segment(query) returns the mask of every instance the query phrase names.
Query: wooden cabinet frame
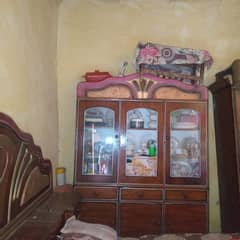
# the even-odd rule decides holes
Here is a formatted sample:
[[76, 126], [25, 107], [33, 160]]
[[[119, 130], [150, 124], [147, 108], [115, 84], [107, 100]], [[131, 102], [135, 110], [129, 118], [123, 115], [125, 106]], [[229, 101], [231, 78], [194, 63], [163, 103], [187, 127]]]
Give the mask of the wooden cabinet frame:
[[[76, 141], [75, 152], [75, 175], [74, 179], [75, 191], [82, 192], [79, 201], [79, 210], [86, 204], [90, 212], [84, 211], [83, 219], [96, 222], [95, 216], [101, 222], [115, 227], [121, 236], [137, 236], [150, 233], [179, 232], [208, 232], [208, 169], [207, 116], [208, 92], [206, 88], [198, 85], [189, 85], [179, 81], [170, 79], [164, 79], [148, 74], [132, 74], [124, 77], [112, 77], [97, 83], [83, 82], [79, 83], [77, 87]], [[80, 173], [82, 168], [83, 124], [84, 109], [92, 107], [108, 107], [114, 110], [115, 116], [115, 132], [119, 142], [114, 152], [113, 176], [84, 176]], [[157, 176], [125, 176], [126, 144], [121, 144], [121, 137], [125, 137], [127, 129], [126, 122], [127, 111], [136, 108], [150, 108], [158, 113], [157, 127], [159, 132], [157, 136], [158, 147], [157, 152], [157, 159], [158, 163]], [[170, 127], [167, 121], [172, 110], [183, 108], [192, 109], [200, 113], [201, 168], [201, 178], [170, 177], [169, 172], [170, 145], [169, 138]], [[172, 211], [179, 210], [178, 215], [186, 211], [186, 222], [193, 221], [193, 228], [190, 223], [183, 227], [173, 220]], [[107, 220], [99, 208], [102, 204], [109, 212]], [[148, 226], [146, 221], [150, 221], [152, 218], [156, 220], [154, 224], [144, 229], [144, 223]], [[113, 198], [108, 198], [113, 192], [117, 194]], [[197, 213], [196, 217], [192, 216], [192, 212]], [[91, 212], [95, 211], [94, 217]], [[168, 223], [172, 222], [171, 227]]]

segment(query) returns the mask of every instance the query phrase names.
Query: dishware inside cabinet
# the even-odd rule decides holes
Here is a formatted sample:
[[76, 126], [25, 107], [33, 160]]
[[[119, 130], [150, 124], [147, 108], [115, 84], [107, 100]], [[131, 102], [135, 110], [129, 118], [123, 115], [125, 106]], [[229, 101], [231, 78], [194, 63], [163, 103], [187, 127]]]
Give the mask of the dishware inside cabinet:
[[103, 107], [94, 107], [86, 110], [84, 116], [84, 125], [83, 158], [83, 162], [82, 169], [83, 175], [112, 175], [113, 168], [112, 164], [114, 136], [114, 112], [110, 109]]
[[126, 126], [127, 124], [126, 137], [126, 176], [157, 176], [157, 166], [158, 168], [157, 159], [157, 147], [158, 143], [157, 136], [157, 122], [158, 114], [156, 111], [146, 108], [135, 108], [128, 111], [127, 113]]

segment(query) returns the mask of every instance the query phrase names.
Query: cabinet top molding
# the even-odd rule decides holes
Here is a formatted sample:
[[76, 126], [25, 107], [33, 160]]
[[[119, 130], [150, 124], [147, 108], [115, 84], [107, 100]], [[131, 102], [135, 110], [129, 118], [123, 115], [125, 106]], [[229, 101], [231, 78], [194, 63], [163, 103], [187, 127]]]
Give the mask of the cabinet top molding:
[[188, 84], [177, 80], [163, 78], [148, 74], [141, 74], [135, 73], [126, 76], [120, 77], [111, 77], [99, 82], [79, 82], [77, 86], [77, 97], [82, 98], [90, 97], [103, 98], [116, 98], [139, 99], [187, 99], [208, 100], [208, 89], [204, 86]]

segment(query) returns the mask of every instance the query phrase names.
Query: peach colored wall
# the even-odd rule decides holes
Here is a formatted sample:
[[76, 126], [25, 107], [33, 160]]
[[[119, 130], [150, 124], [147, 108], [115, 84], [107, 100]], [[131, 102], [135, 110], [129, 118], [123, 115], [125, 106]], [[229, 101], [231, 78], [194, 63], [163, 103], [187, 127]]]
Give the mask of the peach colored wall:
[[[214, 59], [214, 65], [206, 75], [205, 86], [214, 81], [214, 74], [230, 65], [234, 59], [239, 58], [240, 50], [240, 31], [240, 0], [203, 0], [199, 1], [185, 0], [117, 0], [62, 0], [59, 10], [58, 51], [58, 92], [59, 114], [59, 135], [60, 165], [67, 167], [67, 180], [70, 184], [73, 178], [75, 126], [75, 110], [76, 96], [75, 91], [77, 83], [82, 80], [85, 72], [97, 69], [109, 72], [114, 75], [118, 74], [121, 65], [124, 60], [129, 61], [128, 73], [134, 72], [134, 48], [139, 41], [147, 41], [176, 46], [209, 50]], [[218, 183], [217, 182], [215, 145], [211, 95], [210, 97], [209, 112], [209, 140], [210, 194], [210, 231], [219, 231]]]
[[58, 125], [57, 102], [57, 77], [56, 73], [57, 29], [57, 0], [43, 0], [39, 1], [27, 0], [0, 0], [0, 80], [1, 84], [0, 103], [0, 111], [8, 114], [15, 120], [21, 129], [32, 134], [36, 144], [41, 146], [44, 157], [50, 158], [55, 166], [58, 159]]

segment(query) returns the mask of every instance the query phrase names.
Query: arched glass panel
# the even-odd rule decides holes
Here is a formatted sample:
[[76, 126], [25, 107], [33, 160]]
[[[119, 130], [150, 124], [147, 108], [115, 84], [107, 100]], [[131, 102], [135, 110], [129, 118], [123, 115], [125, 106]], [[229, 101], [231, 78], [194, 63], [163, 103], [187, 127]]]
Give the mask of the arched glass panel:
[[114, 117], [115, 119], [114, 111], [108, 108], [102, 107], [93, 107], [87, 109], [84, 113], [84, 133], [83, 140], [82, 173], [84, 175], [113, 175], [113, 156], [114, 134]]
[[152, 176], [157, 176], [157, 167], [158, 169], [157, 158], [158, 153], [157, 149], [158, 145], [157, 135], [158, 137], [157, 130], [158, 114], [156, 111], [146, 108], [136, 108], [127, 112], [127, 120], [126, 124], [127, 128], [126, 135], [126, 176], [141, 176], [145, 177]]
[[200, 141], [200, 127], [200, 115], [197, 111], [190, 109], [181, 109], [171, 112], [170, 117], [170, 171], [170, 177], [178, 177], [201, 178], [201, 159], [200, 148], [201, 150]]

